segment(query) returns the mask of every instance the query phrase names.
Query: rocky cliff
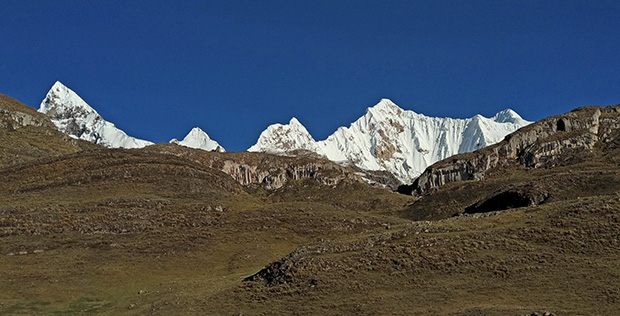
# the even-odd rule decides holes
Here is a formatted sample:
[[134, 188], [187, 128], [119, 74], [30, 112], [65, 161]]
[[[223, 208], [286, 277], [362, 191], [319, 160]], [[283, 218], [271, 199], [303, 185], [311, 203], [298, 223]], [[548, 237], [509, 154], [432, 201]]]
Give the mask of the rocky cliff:
[[315, 179], [319, 184], [334, 186], [344, 181], [355, 182], [363, 182], [362, 178], [353, 170], [339, 165], [326, 159], [307, 156], [284, 156], [262, 153], [240, 152], [229, 153], [209, 152], [164, 144], [158, 144], [144, 150], [154, 150], [161, 153], [167, 153], [186, 158], [204, 165], [221, 171], [229, 175], [239, 183], [244, 186], [259, 185], [268, 190], [275, 190], [283, 187], [287, 182], [307, 178]]
[[245, 186], [255, 184], [259, 184], [264, 185], [266, 189], [271, 190], [279, 189], [285, 185], [287, 181], [309, 178], [314, 179], [321, 184], [333, 186], [345, 180], [358, 180], [358, 177], [342, 168], [322, 162], [294, 163], [291, 164], [287, 163], [280, 166], [269, 168], [269, 170], [262, 169], [260, 165], [251, 165], [230, 160], [226, 160], [221, 171], [233, 177], [236, 181]]
[[506, 167], [517, 164], [530, 168], [549, 168], [559, 165], [569, 164], [586, 159], [592, 152], [596, 144], [617, 141], [620, 124], [620, 105], [604, 107], [591, 106], [579, 108], [565, 114], [550, 117], [520, 129], [509, 135], [499, 143], [471, 153], [456, 155], [436, 163], [427, 168], [410, 186], [401, 186], [398, 191], [409, 194], [422, 194], [434, 188], [451, 182], [467, 180], [483, 180], [487, 170], [498, 167]]
[[53, 127], [53, 123], [43, 115], [28, 107], [16, 100], [7, 96], [0, 94], [0, 128], [10, 130], [12, 130], [27, 126], [40, 126]]

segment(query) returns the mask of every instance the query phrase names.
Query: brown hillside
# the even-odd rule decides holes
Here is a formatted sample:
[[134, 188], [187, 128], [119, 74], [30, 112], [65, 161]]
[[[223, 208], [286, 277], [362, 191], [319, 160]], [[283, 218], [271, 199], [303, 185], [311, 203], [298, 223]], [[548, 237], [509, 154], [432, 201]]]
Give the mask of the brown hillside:
[[[487, 149], [432, 166], [445, 174], [442, 166], [464, 165], [482, 176], [443, 183], [412, 197], [368, 186], [355, 171], [313, 156], [288, 157], [253, 153], [214, 153], [165, 144], [130, 150], [104, 148], [74, 143], [47, 125], [15, 127], [19, 119], [10, 118], [13, 127], [0, 129], [0, 144], [7, 144], [2, 156], [8, 163], [0, 167], [0, 315], [456, 315], [528, 315], [548, 311], [556, 315], [620, 315], [620, 237], [620, 161], [619, 118], [613, 108], [594, 107], [548, 119], [543, 125], [526, 127], [529, 145], [517, 148], [515, 133], [504, 142], [508, 149], [521, 148], [512, 159], [499, 157], [509, 150]], [[481, 170], [477, 162], [485, 160], [503, 162]], [[599, 122], [596, 132], [590, 127], [593, 121]], [[566, 119], [558, 132], [559, 118]]]
[[0, 94], [0, 146], [0, 167], [62, 154], [74, 153], [86, 149], [99, 147], [90, 143], [73, 139], [57, 130], [51, 121], [44, 115], [22, 103], [10, 97]]

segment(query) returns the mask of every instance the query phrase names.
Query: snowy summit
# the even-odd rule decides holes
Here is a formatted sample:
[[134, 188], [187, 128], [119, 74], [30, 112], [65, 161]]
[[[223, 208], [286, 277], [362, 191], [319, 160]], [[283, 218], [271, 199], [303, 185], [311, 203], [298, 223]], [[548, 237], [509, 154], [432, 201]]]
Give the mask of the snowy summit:
[[319, 148], [316, 142], [304, 126], [294, 117], [293, 117], [288, 124], [274, 124], [269, 126], [266, 130], [262, 132], [257, 143], [248, 149], [248, 151], [255, 152], [263, 151], [264, 152], [284, 152], [299, 149], [303, 149], [318, 152]]
[[171, 139], [170, 143], [176, 144], [192, 148], [201, 149], [208, 151], [225, 152], [225, 149], [216, 141], [211, 139], [208, 134], [198, 127], [194, 127], [182, 141], [178, 141], [177, 139]]
[[430, 117], [400, 108], [389, 99], [382, 99], [379, 103], [367, 109], [365, 114], [348, 127], [341, 127], [325, 140], [317, 142], [295, 118], [287, 125], [275, 124], [268, 127], [260, 136], [256, 144], [247, 150], [277, 153], [300, 149], [310, 150], [324, 156], [333, 161], [351, 163], [366, 170], [385, 170], [392, 173], [404, 183], [409, 183], [430, 165], [455, 154], [474, 151], [500, 141], [508, 134], [531, 123], [523, 119], [515, 112], [509, 109], [499, 112], [492, 119], [478, 115], [468, 119], [438, 118]]
[[140, 148], [153, 144], [151, 142], [129, 136], [123, 131], [117, 128], [114, 124], [103, 119], [98, 113], [73, 91], [58, 81], [51, 88], [42, 102], [38, 111], [47, 115], [59, 130], [70, 135], [75, 138], [85, 140], [111, 148]]

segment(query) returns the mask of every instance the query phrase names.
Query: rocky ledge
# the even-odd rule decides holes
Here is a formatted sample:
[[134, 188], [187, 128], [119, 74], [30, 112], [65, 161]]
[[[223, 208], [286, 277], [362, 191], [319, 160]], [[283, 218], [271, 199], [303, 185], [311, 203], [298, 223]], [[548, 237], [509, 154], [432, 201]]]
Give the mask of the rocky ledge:
[[10, 97], [0, 94], [0, 128], [10, 130], [14, 130], [22, 127], [31, 126], [42, 126], [53, 127], [53, 125], [46, 117], [35, 110]]
[[447, 183], [468, 180], [483, 180], [487, 170], [498, 167], [506, 167], [517, 164], [532, 168], [549, 168], [559, 165], [569, 164], [580, 159], [585, 159], [597, 143], [607, 143], [615, 141], [618, 137], [620, 126], [620, 105], [604, 107], [592, 106], [578, 108], [565, 114], [549, 117], [521, 129], [509, 135], [499, 143], [479, 150], [472, 153], [460, 154], [438, 162], [427, 168], [412, 184], [399, 187], [399, 192], [407, 194], [423, 194]]
[[299, 156], [283, 156], [265, 153], [245, 152], [232, 152], [228, 153], [208, 152], [203, 150], [187, 148], [170, 144], [158, 144], [153, 146], [149, 146], [146, 150], [156, 150], [157, 152], [171, 154], [188, 159], [206, 166], [223, 172], [229, 175], [236, 181], [244, 186], [261, 186], [268, 190], [276, 190], [285, 186], [288, 181], [310, 178], [323, 185], [335, 186], [342, 182], [362, 182], [363, 180], [354, 170], [344, 167], [325, 159], [315, 157]]

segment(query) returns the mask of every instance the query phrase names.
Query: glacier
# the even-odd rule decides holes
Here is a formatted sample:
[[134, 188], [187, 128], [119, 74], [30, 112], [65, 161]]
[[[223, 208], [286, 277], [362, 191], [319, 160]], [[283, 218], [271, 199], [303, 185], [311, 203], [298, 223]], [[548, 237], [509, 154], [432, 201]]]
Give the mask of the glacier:
[[506, 109], [489, 118], [479, 115], [466, 119], [428, 117], [410, 110], [404, 110], [388, 99], [382, 99], [379, 103], [367, 109], [365, 114], [348, 127], [341, 127], [323, 141], [316, 141], [295, 117], [287, 124], [273, 124], [261, 133], [257, 143], [247, 150], [257, 152], [284, 153], [300, 149], [312, 151], [333, 161], [353, 165], [366, 170], [384, 170], [393, 174], [403, 183], [410, 183], [430, 165], [455, 154], [474, 151], [501, 141], [505, 136], [533, 122], [526, 121], [512, 110]]

